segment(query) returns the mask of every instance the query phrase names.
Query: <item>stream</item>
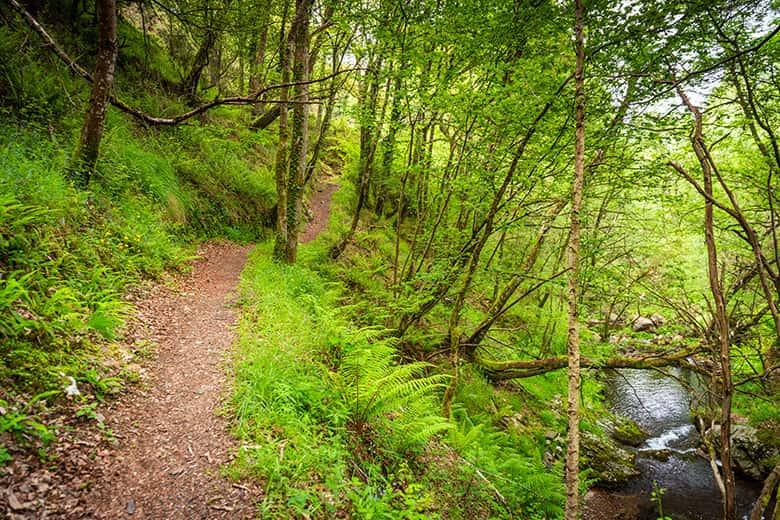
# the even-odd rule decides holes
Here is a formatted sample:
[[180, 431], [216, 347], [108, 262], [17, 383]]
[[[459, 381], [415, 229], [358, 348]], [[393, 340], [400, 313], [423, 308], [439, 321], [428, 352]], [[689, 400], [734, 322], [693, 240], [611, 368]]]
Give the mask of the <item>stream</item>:
[[[669, 377], [652, 370], [622, 369], [608, 375], [607, 395], [613, 412], [630, 418], [637, 422], [650, 437], [637, 450], [637, 465], [642, 474], [612, 492], [623, 495], [638, 495], [641, 520], [656, 520], [658, 511], [650, 499], [654, 481], [665, 490], [663, 497], [664, 514], [676, 520], [719, 520], [721, 516], [721, 499], [708, 461], [695, 453], [699, 443], [699, 435], [690, 418], [690, 393], [686, 386], [693, 388], [701, 387], [699, 376], [689, 371], [674, 369]], [[760, 483], [742, 479], [737, 474], [737, 505], [739, 518], [746, 518], [760, 491]], [[669, 450], [670, 456], [664, 461], [650, 455], [652, 450]]]

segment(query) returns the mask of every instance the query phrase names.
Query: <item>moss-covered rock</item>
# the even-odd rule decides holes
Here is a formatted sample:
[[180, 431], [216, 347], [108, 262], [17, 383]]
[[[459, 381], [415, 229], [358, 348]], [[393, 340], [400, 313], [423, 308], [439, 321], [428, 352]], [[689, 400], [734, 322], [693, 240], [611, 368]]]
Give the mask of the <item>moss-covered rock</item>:
[[641, 445], [649, 436], [636, 422], [623, 416], [616, 415], [612, 418], [609, 430], [612, 438], [622, 444], [634, 447]]
[[583, 459], [586, 466], [590, 469], [600, 485], [607, 487], [619, 485], [641, 473], [635, 466], [636, 454], [619, 446], [614, 440], [607, 436], [602, 436], [583, 430], [581, 439]]

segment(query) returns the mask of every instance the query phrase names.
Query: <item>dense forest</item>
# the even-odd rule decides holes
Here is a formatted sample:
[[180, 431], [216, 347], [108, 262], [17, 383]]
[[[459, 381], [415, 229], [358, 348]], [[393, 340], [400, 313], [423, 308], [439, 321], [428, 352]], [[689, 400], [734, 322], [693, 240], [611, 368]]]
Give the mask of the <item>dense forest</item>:
[[9, 518], [257, 518], [780, 519], [780, 4], [775, 0], [602, 1], [492, 0], [1, 0], [0, 5], [0, 513]]

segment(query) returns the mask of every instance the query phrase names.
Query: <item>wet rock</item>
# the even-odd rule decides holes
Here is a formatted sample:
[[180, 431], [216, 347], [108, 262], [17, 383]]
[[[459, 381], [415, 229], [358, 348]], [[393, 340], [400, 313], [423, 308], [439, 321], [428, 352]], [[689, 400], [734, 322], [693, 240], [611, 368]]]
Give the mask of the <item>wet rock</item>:
[[611, 426], [609, 430], [612, 437], [614, 439], [622, 444], [634, 447], [641, 445], [649, 436], [636, 422], [628, 418], [621, 416], [614, 416], [611, 422]]
[[661, 449], [654, 449], [642, 450], [641, 453], [644, 456], [648, 458], [652, 458], [663, 462], [667, 461], [674, 454], [673, 450], [666, 448]]
[[650, 320], [654, 323], [656, 327], [660, 327], [664, 325], [665, 323], [665, 318], [661, 315], [657, 313], [655, 313], [650, 316]]
[[633, 322], [632, 328], [634, 332], [653, 332], [657, 326], [652, 319], [647, 317], [639, 316]]
[[[734, 465], [737, 470], [748, 477], [758, 480], [763, 480], [772, 470], [772, 460], [780, 455], [777, 448], [761, 440], [759, 432], [756, 428], [742, 424], [732, 425], [731, 434], [731, 448]], [[720, 426], [717, 425], [707, 432], [707, 436], [711, 439], [718, 450], [720, 449]]]
[[635, 465], [636, 458], [635, 454], [621, 447], [609, 437], [597, 435], [591, 432], [583, 431], [581, 439], [583, 456], [587, 465], [593, 472], [599, 484], [606, 487], [619, 485], [640, 474]]

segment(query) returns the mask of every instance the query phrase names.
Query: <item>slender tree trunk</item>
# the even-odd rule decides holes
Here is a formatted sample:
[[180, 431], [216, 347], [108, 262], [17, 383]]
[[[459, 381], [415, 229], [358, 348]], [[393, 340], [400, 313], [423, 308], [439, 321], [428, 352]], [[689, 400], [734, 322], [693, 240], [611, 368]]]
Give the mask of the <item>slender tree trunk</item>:
[[[339, 88], [338, 78], [334, 77], [330, 80], [328, 98], [323, 109], [321, 104], [319, 108], [324, 110], [318, 114], [318, 120], [319, 133], [307, 165], [304, 183], [308, 184], [315, 174], [321, 153], [324, 148], [325, 140], [328, 134], [338, 92]], [[349, 41], [348, 39], [341, 51], [336, 43], [334, 44], [332, 52], [332, 68], [331, 72], [334, 74], [339, 70], [349, 47]]]
[[[274, 255], [277, 260], [284, 260], [286, 251], [288, 234], [288, 221], [287, 217], [288, 201], [287, 181], [288, 163], [288, 142], [289, 138], [288, 119], [288, 107], [286, 103], [289, 95], [289, 87], [284, 87], [279, 89], [279, 135], [278, 143], [276, 151], [275, 174], [275, 180], [277, 195], [277, 204], [276, 227]], [[291, 57], [290, 46], [286, 42], [284, 35], [288, 4], [285, 3], [279, 51], [280, 55], [281, 79], [282, 84], [290, 83], [290, 63]]]
[[[694, 116], [695, 125], [692, 140], [693, 149], [701, 167], [703, 176], [703, 195], [705, 200], [704, 231], [708, 262], [708, 276], [711, 292], [715, 303], [714, 320], [718, 334], [717, 339], [719, 362], [722, 380], [721, 384], [720, 445], [721, 473], [723, 484], [723, 512], [725, 520], [734, 520], [736, 516], [735, 491], [735, 482], [730, 449], [731, 419], [731, 411], [733, 388], [731, 373], [728, 318], [725, 299], [720, 283], [716, 244], [714, 234], [713, 164], [704, 141], [702, 115], [699, 109], [693, 105], [682, 89], [678, 86], [677, 91], [680, 98]], [[680, 171], [681, 167], [673, 165]]]
[[115, 0], [96, 0], [98, 38], [96, 62], [90, 99], [79, 139], [69, 166], [69, 175], [78, 186], [86, 187], [95, 168], [99, 154], [100, 144], [110, 97], [112, 91], [117, 53], [117, 16]]
[[[308, 137], [308, 84], [298, 84], [293, 89], [296, 102], [293, 109], [292, 128], [292, 142], [290, 151], [289, 166], [287, 210], [287, 238], [284, 258], [286, 262], [291, 264], [295, 262], [297, 255], [298, 231], [302, 205], [302, 198], [307, 161]], [[309, 38], [308, 33], [313, 0], [296, 0], [296, 13], [292, 24], [290, 36], [290, 47], [294, 49], [293, 82], [304, 82], [308, 80], [308, 66], [309, 62], [308, 49]]]
[[[724, 519], [731, 520], [736, 519], [734, 474], [731, 465], [730, 441], [732, 389], [728, 327], [728, 321], [725, 300], [720, 284], [716, 245], [714, 235], [713, 215], [714, 211], [712, 202], [708, 200], [705, 205], [704, 227], [708, 261], [708, 277], [711, 291], [715, 304], [715, 320], [718, 336], [719, 358], [722, 378], [721, 387], [722, 397], [720, 427], [720, 453], [722, 473], [724, 485]], [[713, 192], [712, 175], [709, 163], [704, 160], [703, 167], [705, 192], [711, 196]], [[700, 138], [700, 131], [697, 131], [695, 147], [701, 147]]]
[[198, 87], [203, 71], [209, 63], [209, 57], [216, 40], [216, 32], [212, 27], [208, 27], [188, 73], [182, 83], [182, 92], [189, 103], [194, 104], [198, 102]]
[[[734, 474], [731, 465], [730, 441], [731, 421], [731, 407], [733, 390], [731, 377], [730, 354], [728, 332], [728, 320], [725, 302], [718, 273], [717, 254], [713, 226], [713, 204], [707, 200], [705, 204], [705, 217], [704, 222], [708, 261], [708, 276], [711, 290], [715, 304], [715, 319], [718, 335], [719, 356], [722, 380], [721, 385], [722, 397], [720, 427], [720, 454], [722, 471], [725, 490], [724, 497], [724, 518], [728, 520], [736, 519]], [[713, 191], [711, 173], [705, 171], [704, 185], [706, 192], [711, 195]]]
[[568, 374], [568, 428], [565, 485], [566, 489], [565, 520], [576, 520], [579, 516], [579, 461], [580, 439], [579, 425], [580, 417], [580, 348], [578, 302], [579, 293], [580, 214], [582, 204], [584, 181], [585, 129], [585, 104], [584, 73], [585, 52], [584, 31], [584, 9], [582, 0], [575, 0], [574, 23], [576, 64], [575, 69], [575, 144], [570, 231], [568, 250], [568, 327], [567, 340]]
[[380, 55], [376, 60], [372, 60], [365, 78], [365, 85], [360, 97], [365, 108], [361, 118], [360, 153], [360, 159], [357, 200], [350, 227], [346, 235], [330, 251], [331, 258], [338, 258], [345, 249], [357, 230], [361, 213], [367, 202], [374, 163], [375, 152], [377, 145], [377, 130], [376, 113], [378, 94], [380, 85], [377, 70], [381, 68], [383, 59]]
[[384, 212], [384, 207], [387, 195], [385, 185], [391, 174], [394, 158], [396, 139], [397, 133], [400, 127], [401, 119], [401, 90], [402, 82], [400, 73], [398, 73], [393, 84], [393, 96], [390, 114], [390, 120], [387, 134], [382, 144], [383, 149], [380, 174], [376, 180], [375, 195], [375, 211], [378, 216], [382, 217]]
[[[255, 39], [252, 46], [252, 54], [250, 58], [249, 92], [253, 93], [258, 91], [262, 88], [261, 69], [264, 62], [268, 38], [268, 27], [269, 29], [268, 14], [263, 14], [262, 19], [263, 26], [260, 30], [259, 35], [255, 35]], [[260, 100], [253, 108], [253, 113], [257, 116], [263, 113], [263, 104]]]

